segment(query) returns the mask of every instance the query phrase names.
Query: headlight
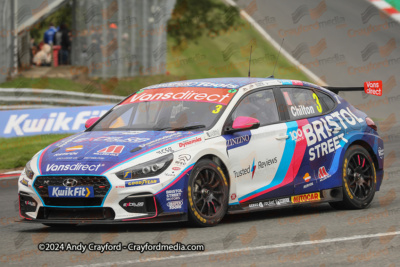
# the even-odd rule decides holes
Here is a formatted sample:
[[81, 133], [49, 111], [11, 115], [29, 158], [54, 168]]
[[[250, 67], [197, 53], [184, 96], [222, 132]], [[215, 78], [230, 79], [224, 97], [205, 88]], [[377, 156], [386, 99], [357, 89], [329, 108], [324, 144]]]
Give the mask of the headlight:
[[160, 174], [166, 169], [167, 169], [173, 160], [173, 156], [172, 154], [168, 154], [168, 155], [146, 162], [126, 169], [117, 173], [116, 174], [117, 177], [124, 180], [132, 179], [136, 179], [146, 177], [154, 176]]
[[30, 162], [29, 160], [25, 167], [25, 172], [26, 176], [30, 179], [32, 179], [34, 175], [34, 173], [31, 168], [30, 165], [31, 160]]

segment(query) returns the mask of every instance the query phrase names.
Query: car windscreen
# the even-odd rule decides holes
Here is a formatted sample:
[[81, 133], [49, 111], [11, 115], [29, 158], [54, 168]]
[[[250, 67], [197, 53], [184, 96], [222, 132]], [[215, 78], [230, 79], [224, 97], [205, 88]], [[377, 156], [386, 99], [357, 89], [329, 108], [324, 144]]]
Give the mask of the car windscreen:
[[149, 89], [141, 90], [129, 97], [100, 120], [91, 130], [98, 131], [145, 130], [157, 130], [161, 131], [176, 130], [205, 130], [211, 128], [216, 122], [219, 117], [224, 111], [227, 105], [235, 94], [236, 90], [217, 88], [203, 88], [182, 87], [178, 88], [169, 88]]

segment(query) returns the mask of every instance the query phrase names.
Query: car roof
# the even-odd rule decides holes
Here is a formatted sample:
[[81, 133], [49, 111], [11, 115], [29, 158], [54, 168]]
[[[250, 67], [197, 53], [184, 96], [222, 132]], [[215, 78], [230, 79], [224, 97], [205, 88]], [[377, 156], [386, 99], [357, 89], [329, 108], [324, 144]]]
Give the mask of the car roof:
[[227, 77], [225, 78], [211, 78], [201, 79], [187, 80], [172, 82], [158, 84], [150, 86], [143, 88], [143, 90], [150, 89], [164, 88], [175, 87], [197, 87], [214, 88], [237, 89], [241, 88], [254, 84], [251, 89], [255, 87], [267, 86], [278, 85], [303, 85], [309, 87], [320, 89], [329, 92], [328, 90], [312, 83], [295, 80], [281, 79], [272, 78], [236, 77]]

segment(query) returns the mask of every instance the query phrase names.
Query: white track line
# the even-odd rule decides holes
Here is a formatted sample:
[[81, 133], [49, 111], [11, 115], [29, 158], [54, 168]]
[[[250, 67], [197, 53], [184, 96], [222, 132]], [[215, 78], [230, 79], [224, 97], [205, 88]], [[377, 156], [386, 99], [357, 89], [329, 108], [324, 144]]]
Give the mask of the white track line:
[[[315, 74], [296, 59], [282, 47], [281, 53], [293, 64], [299, 68], [300, 70], [304, 72], [306, 76], [307, 76], [316, 83], [321, 86], [326, 86], [327, 84]], [[273, 45], [275, 49], [279, 50], [280, 48], [280, 44], [273, 39], [246, 11], [240, 10], [241, 15], [269, 42]], [[225, 0], [229, 5], [237, 7], [237, 5], [234, 1], [230, 0]]]
[[150, 258], [143, 260], [131, 260], [123, 261], [109, 262], [87, 265], [77, 265], [74, 267], [89, 266], [96, 267], [109, 266], [130, 265], [139, 263], [154, 262], [160, 261], [182, 259], [186, 258], [201, 257], [229, 253], [244, 252], [262, 250], [300, 246], [339, 242], [349, 241], [370, 238], [374, 238], [386, 236], [393, 236], [400, 235], [400, 231], [393, 232], [389, 232], [365, 235], [358, 235], [352, 236], [327, 239], [312, 241], [306, 241], [289, 243], [285, 243], [272, 245], [268, 245], [253, 247], [249, 247], [237, 249], [223, 250], [212, 251], [187, 254], [160, 258]]

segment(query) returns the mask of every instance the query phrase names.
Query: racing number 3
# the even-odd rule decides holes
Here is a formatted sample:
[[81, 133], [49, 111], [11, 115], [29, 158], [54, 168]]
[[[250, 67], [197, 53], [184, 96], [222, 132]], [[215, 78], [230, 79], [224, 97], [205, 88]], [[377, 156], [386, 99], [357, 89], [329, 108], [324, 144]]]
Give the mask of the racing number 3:
[[322, 113], [322, 108], [320, 103], [319, 100], [318, 96], [314, 93], [313, 94], [313, 99], [317, 100], [316, 101], [317, 107], [318, 112], [321, 113]]
[[216, 114], [220, 112], [220, 110], [222, 107], [222, 105], [216, 105], [215, 108], [216, 109], [211, 112], [215, 114]]

